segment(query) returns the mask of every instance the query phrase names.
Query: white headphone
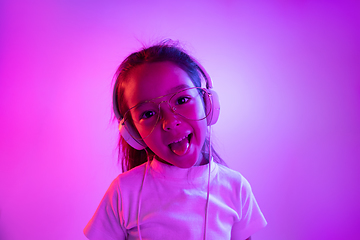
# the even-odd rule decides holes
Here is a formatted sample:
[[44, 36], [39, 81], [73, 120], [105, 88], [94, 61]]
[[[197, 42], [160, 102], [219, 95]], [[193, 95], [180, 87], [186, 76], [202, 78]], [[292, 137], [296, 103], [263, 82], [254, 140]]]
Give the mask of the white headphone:
[[[138, 135], [137, 130], [129, 127], [125, 128], [124, 119], [120, 112], [118, 102], [117, 90], [116, 88], [118, 84], [118, 80], [115, 81], [113, 92], [113, 110], [115, 115], [119, 122], [119, 128], [120, 134], [129, 145], [138, 150], [145, 149], [147, 146], [144, 141], [131, 137]], [[220, 105], [218, 96], [216, 92], [212, 88], [212, 82], [210, 77], [202, 66], [196, 61], [192, 59], [196, 64], [199, 71], [204, 78], [206, 82], [206, 90], [211, 98], [204, 98], [205, 106], [206, 113], [210, 107], [210, 112], [207, 118], [207, 124], [208, 126], [212, 125], [216, 123], [219, 117], [220, 111]]]

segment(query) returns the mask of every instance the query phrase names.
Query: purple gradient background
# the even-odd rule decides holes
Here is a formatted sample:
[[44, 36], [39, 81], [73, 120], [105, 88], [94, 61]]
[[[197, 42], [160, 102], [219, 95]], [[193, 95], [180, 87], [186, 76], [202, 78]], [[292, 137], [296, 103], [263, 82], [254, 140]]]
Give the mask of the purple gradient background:
[[142, 45], [138, 42], [151, 43], [163, 38], [180, 39], [191, 54], [199, 59], [211, 75], [222, 106], [219, 122], [213, 128], [217, 149], [229, 165], [243, 174], [251, 183], [258, 201], [268, 221], [268, 226], [253, 236], [255, 240], [359, 239], [360, 197], [360, 8], [359, 1], [223, 1], [112, 1], [49, 1], [1, 0], [0, 5], [0, 110], [1, 114], [0, 165], [0, 240], [36, 239], [41, 240], [85, 239], [82, 230], [92, 215], [112, 179], [120, 172], [116, 164], [117, 126], [111, 123], [111, 78], [117, 66], [125, 56]]

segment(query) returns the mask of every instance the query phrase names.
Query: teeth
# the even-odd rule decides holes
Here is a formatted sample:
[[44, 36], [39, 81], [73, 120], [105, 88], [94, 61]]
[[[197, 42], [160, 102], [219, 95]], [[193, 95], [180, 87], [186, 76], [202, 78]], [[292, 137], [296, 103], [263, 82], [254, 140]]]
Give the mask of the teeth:
[[171, 143], [171, 144], [180, 142], [181, 141], [188, 137], [190, 135], [186, 135], [188, 136], [185, 136], [182, 138], [178, 140]]

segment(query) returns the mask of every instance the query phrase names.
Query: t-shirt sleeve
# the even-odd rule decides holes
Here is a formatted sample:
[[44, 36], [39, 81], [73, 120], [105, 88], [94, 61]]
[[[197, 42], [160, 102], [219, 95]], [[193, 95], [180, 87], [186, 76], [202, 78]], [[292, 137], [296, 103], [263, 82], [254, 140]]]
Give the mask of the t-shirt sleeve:
[[118, 179], [115, 179], [110, 186], [100, 203], [95, 213], [84, 229], [84, 233], [87, 238], [91, 240], [119, 240], [126, 239], [126, 231], [122, 225], [123, 219], [121, 215], [120, 216], [122, 203], [121, 202], [121, 195], [119, 189], [118, 183]]
[[240, 197], [241, 203], [240, 216], [241, 216], [240, 220], [235, 223], [232, 228], [231, 235], [231, 240], [244, 240], [246, 239], [267, 225], [267, 223], [260, 209], [252, 192], [251, 187], [248, 181], [243, 177], [242, 178], [240, 192], [241, 196]]

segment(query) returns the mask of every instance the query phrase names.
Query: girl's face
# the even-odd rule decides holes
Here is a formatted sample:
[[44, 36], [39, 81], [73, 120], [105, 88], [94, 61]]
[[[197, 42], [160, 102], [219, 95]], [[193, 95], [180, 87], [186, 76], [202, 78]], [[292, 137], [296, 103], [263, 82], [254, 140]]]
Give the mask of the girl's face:
[[[144, 139], [146, 144], [155, 154], [159, 160], [181, 168], [189, 168], [195, 165], [200, 165], [206, 163], [201, 152], [205, 139], [207, 131], [207, 123], [206, 118], [198, 121], [190, 120], [174, 113], [165, 102], [160, 104], [160, 118], [150, 135], [145, 137], [140, 123], [134, 122], [135, 126]], [[158, 63], [148, 63], [135, 67], [128, 76], [128, 80], [125, 86], [124, 97], [129, 108], [147, 100], [150, 100], [164, 95], [168, 95], [163, 98], [157, 99], [158, 102], [169, 100], [171, 93], [175, 93], [183, 89], [194, 87], [194, 85], [186, 72], [171, 62], [160, 62]], [[199, 108], [204, 111], [203, 105], [199, 103]], [[146, 115], [147, 118], [152, 115]]]

